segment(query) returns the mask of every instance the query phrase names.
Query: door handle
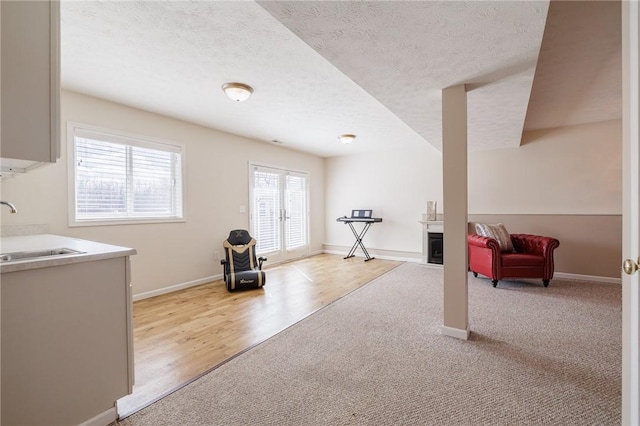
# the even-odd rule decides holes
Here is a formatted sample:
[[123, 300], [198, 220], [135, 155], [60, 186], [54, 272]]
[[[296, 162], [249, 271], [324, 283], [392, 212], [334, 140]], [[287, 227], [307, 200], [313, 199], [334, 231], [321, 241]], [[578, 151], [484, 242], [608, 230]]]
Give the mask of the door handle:
[[640, 256], [637, 261], [633, 261], [632, 259], [628, 259], [624, 260], [623, 264], [623, 268], [624, 272], [628, 275], [632, 275], [637, 271], [640, 269]]

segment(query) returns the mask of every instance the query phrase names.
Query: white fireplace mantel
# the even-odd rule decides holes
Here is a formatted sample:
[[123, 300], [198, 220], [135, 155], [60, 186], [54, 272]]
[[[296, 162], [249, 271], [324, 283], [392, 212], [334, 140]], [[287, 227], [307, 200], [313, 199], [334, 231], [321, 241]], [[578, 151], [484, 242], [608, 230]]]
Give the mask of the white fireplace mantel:
[[423, 232], [422, 239], [422, 262], [431, 265], [428, 261], [428, 239], [429, 233], [443, 233], [444, 230], [443, 221], [419, 221], [422, 225]]

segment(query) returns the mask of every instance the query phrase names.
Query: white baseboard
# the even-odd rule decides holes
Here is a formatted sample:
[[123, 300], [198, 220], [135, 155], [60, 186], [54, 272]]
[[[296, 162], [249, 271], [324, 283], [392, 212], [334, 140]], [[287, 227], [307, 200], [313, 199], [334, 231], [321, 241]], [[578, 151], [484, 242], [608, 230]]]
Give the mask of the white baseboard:
[[113, 407], [108, 410], [80, 424], [79, 426], [106, 426], [113, 422], [117, 420], [118, 415], [115, 407]]
[[622, 284], [622, 279], [620, 278], [585, 275], [569, 273], [555, 272], [554, 274], [554, 278], [573, 280], [595, 282], [613, 284]]
[[[375, 249], [368, 249], [371, 256], [382, 259], [389, 260], [411, 262], [418, 263], [424, 266], [438, 268], [443, 268], [443, 265], [424, 263], [421, 253], [420, 254], [416, 253], [416, 257], [410, 257], [406, 256], [407, 252], [397, 252], [384, 250], [385, 254], [377, 253]], [[622, 282], [621, 278], [586, 275], [579, 274], [558, 272], [554, 272], [554, 278], [583, 281], [613, 284], [621, 284]], [[340, 246], [325, 244], [325, 246], [330, 246], [331, 248], [323, 250], [323, 253], [342, 255], [344, 256], [350, 250], [346, 246], [343, 250]], [[358, 251], [356, 258], [362, 256]]]
[[[416, 258], [399, 256], [395, 255], [386, 255], [380, 254], [368, 249], [370, 255], [373, 257], [386, 260], [402, 261], [411, 262], [420, 262], [423, 260], [420, 258]], [[340, 255], [344, 256], [348, 253], [349, 249], [343, 250], [345, 251], [339, 250], [322, 250], [322, 253]], [[358, 252], [355, 257], [358, 258], [365, 258]]]
[[[159, 289], [137, 294], [133, 295], [133, 302], [153, 297], [196, 286], [214, 281], [221, 280], [223, 277], [222, 273], [217, 275], [211, 276], [183, 283], [173, 285]], [[270, 267], [289, 262], [284, 260], [279, 262], [270, 262], [265, 266]], [[323, 250], [319, 250], [312, 253], [311, 255], [322, 254]], [[309, 256], [304, 256], [300, 258], [308, 257]], [[297, 258], [292, 260], [298, 260]]]
[[464, 340], [468, 340], [469, 339], [470, 331], [467, 325], [467, 329], [459, 329], [451, 327], [446, 326], [442, 326], [441, 329], [441, 334], [460, 339]]
[[[155, 290], [134, 295], [132, 301], [136, 301], [180, 290], [222, 279], [222, 274], [211, 276], [183, 283], [181, 283]], [[554, 278], [594, 282], [613, 284], [617, 284], [621, 285], [621, 278], [594, 276], [559, 272], [555, 272]], [[442, 268], [444, 265], [426, 264], [422, 262], [422, 257], [407, 257], [400, 254], [394, 255], [392, 251], [391, 254], [381, 254], [377, 253], [373, 250], [369, 250], [372, 256], [380, 259], [418, 263], [424, 266], [438, 268]], [[344, 256], [348, 251], [348, 247], [344, 250], [325, 249], [315, 251], [309, 255], [311, 256], [324, 253]], [[277, 262], [268, 266], [274, 266], [282, 262]], [[357, 258], [364, 258], [358, 252]]]
[[187, 282], [173, 285], [159, 289], [134, 295], [133, 297], [133, 301], [137, 301], [164, 294], [176, 291], [219, 280], [223, 278], [222, 273], [217, 275], [211, 276]]
[[[133, 295], [133, 302], [137, 301], [188, 288], [222, 279], [223, 275], [219, 274], [217, 275], [211, 276], [183, 283], [173, 285], [159, 289]], [[420, 262], [421, 259], [375, 254], [375, 257], [382, 259], [391, 260], [416, 262]], [[310, 256], [325, 253], [343, 255], [348, 251], [348, 247], [345, 251], [323, 250], [318, 250], [311, 253]], [[270, 262], [268, 266], [272, 267], [288, 261], [281, 261], [279, 262]]]

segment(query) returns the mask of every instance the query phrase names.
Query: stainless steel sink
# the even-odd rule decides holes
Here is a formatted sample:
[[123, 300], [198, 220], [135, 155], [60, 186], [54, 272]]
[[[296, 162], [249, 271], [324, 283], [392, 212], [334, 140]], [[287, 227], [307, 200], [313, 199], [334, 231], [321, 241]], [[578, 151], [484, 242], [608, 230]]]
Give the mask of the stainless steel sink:
[[69, 255], [80, 254], [84, 253], [84, 252], [67, 248], [55, 248], [57, 249], [52, 249], [32, 251], [27, 251], [7, 253], [0, 254], [0, 263], [12, 262], [13, 261], [30, 260], [39, 259], [49, 257], [54, 257]]

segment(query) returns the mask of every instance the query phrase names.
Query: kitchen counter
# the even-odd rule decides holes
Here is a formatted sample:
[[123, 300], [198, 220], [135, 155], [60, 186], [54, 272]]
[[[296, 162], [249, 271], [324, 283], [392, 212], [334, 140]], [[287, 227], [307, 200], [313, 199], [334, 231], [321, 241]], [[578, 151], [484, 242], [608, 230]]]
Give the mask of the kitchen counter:
[[138, 253], [135, 249], [117, 246], [74, 238], [49, 234], [6, 237], [0, 238], [0, 253], [7, 253], [44, 250], [66, 248], [82, 252], [77, 254], [68, 254], [12, 261], [0, 263], [0, 273], [5, 273], [85, 262], [132, 255]]

